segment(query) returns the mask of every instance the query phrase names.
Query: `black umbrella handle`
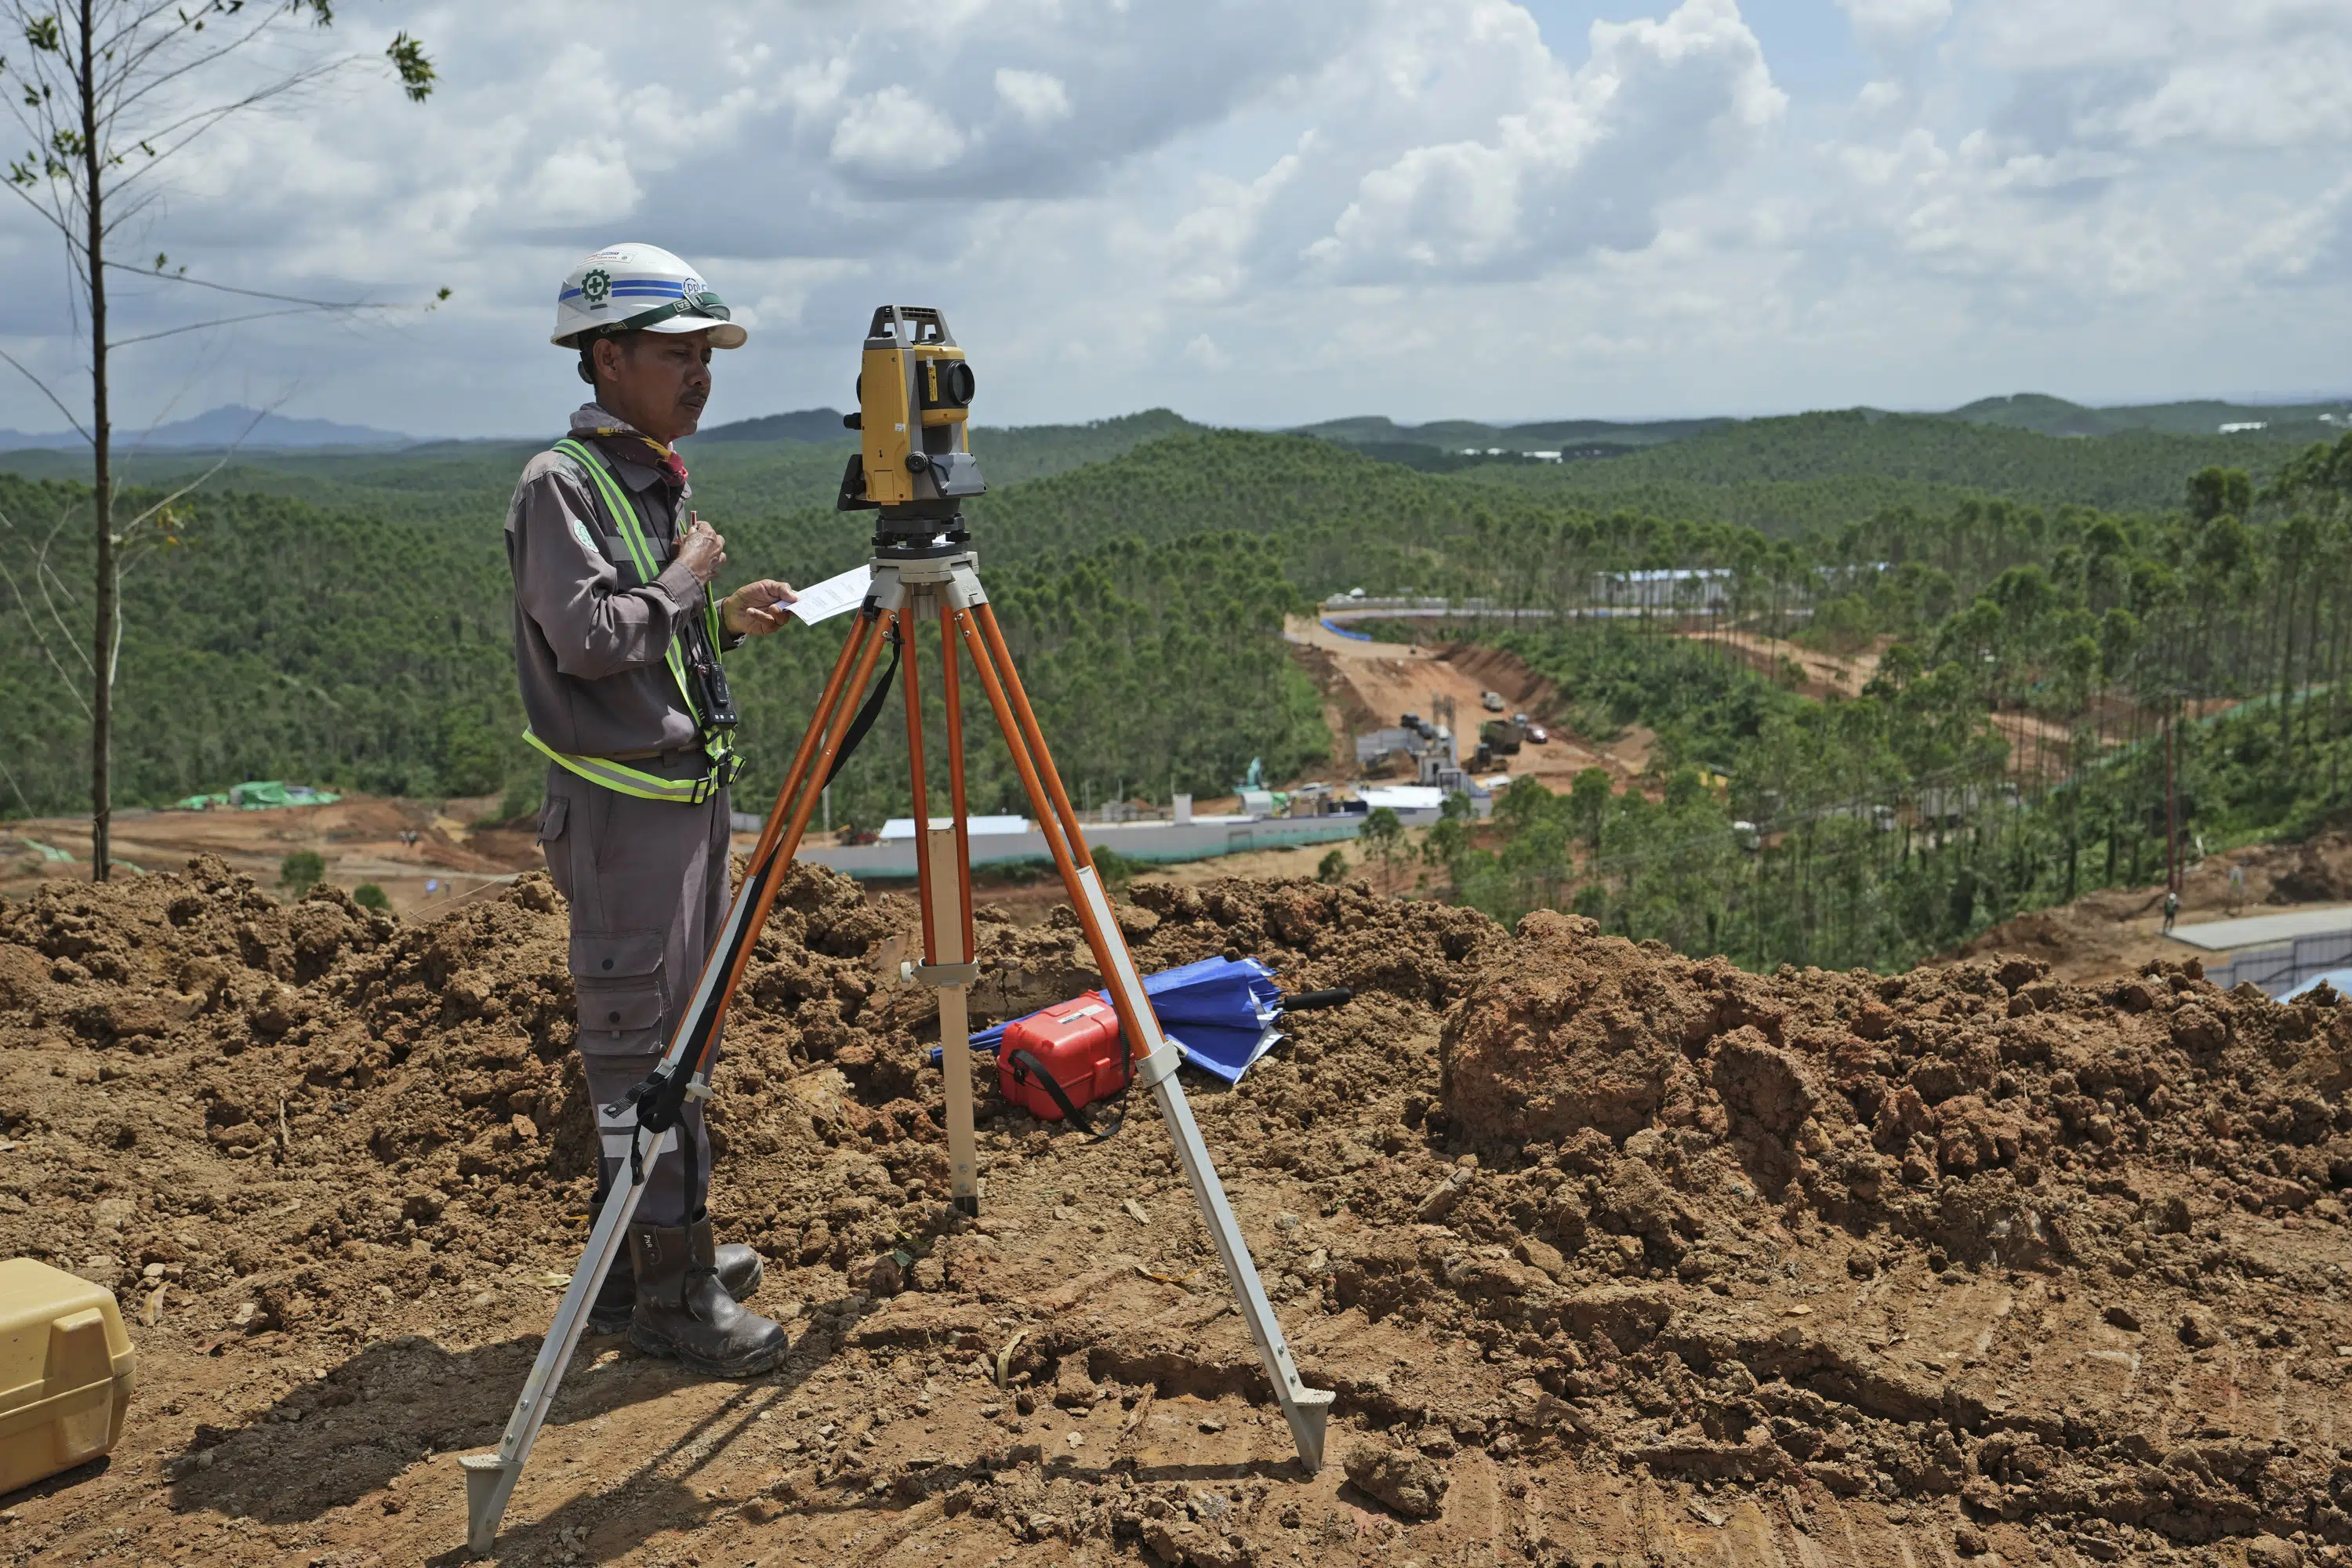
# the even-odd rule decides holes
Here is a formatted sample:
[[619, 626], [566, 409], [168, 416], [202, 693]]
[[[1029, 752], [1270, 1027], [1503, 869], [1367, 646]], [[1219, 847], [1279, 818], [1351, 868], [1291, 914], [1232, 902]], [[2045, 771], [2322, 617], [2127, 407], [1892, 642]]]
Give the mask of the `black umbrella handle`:
[[1284, 1013], [1327, 1008], [1345, 1005], [1353, 999], [1353, 992], [1345, 986], [1285, 995], [1280, 998], [1279, 1012]]

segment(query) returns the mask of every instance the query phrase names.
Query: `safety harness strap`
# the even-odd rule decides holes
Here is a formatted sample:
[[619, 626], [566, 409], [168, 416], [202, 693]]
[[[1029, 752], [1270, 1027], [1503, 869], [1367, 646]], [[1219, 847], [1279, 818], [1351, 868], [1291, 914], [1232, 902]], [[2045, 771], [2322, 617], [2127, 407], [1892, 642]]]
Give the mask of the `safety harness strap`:
[[[727, 731], [708, 726], [687, 672], [677, 637], [671, 637], [664, 657], [688, 712], [694, 718], [710, 766], [701, 777], [687, 780], [668, 779], [606, 759], [558, 752], [526, 729], [522, 739], [563, 768], [601, 786], [638, 798], [685, 805], [700, 805], [734, 779], [743, 763]], [[636, 507], [618, 482], [604, 456], [589, 445], [566, 437], [552, 448], [577, 462], [587, 475], [605, 511], [609, 513], [640, 580], [650, 584], [658, 575], [658, 563], [643, 528]], [[702, 609], [713, 657], [718, 657], [723, 630], [714, 600], [705, 584]]]
[[602, 787], [639, 798], [688, 805], [703, 804], [719, 788], [732, 781], [741, 759], [730, 753], [723, 765], [693, 779], [669, 779], [607, 759], [583, 756], [556, 751], [526, 728], [521, 736], [526, 742], [560, 766]]

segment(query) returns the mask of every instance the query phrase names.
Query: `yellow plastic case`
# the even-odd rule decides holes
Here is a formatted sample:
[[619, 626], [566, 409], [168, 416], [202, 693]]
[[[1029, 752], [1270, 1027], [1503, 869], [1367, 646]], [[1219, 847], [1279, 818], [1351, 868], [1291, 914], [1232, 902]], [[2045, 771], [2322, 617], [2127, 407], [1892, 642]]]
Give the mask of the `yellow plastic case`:
[[33, 1259], [0, 1260], [0, 1495], [109, 1452], [118, 1439], [135, 1380], [135, 1358], [113, 1292]]

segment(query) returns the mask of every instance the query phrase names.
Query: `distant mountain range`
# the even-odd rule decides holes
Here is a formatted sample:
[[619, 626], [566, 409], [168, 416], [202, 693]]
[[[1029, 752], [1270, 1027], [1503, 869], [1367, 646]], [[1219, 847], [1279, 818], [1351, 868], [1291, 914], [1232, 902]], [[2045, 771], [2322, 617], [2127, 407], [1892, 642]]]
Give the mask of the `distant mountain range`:
[[688, 439], [697, 443], [784, 440], [827, 443], [852, 439], [842, 422], [841, 413], [827, 406], [731, 422], [703, 430]]
[[[289, 449], [401, 447], [415, 444], [416, 437], [392, 431], [320, 419], [292, 418], [236, 405], [226, 405], [144, 432], [118, 425], [113, 437], [116, 450], [209, 448]], [[70, 449], [84, 446], [81, 437], [70, 430], [31, 433], [0, 429], [0, 450]]]
[[2104, 408], [2089, 407], [2043, 395], [2026, 393], [1979, 400], [1950, 412], [1949, 417], [2063, 437], [2101, 437], [2136, 430], [2188, 435], [2283, 430], [2317, 425], [2344, 426], [2352, 399], [2278, 405], [2252, 405], [2208, 400]]
[[[2210, 400], [2096, 409], [2045, 395], [2029, 393], [1983, 399], [1939, 415], [1928, 416], [2060, 437], [2102, 437], [2138, 431], [2187, 435], [2256, 434], [2308, 440], [2352, 426], [2352, 399], [2282, 405], [2248, 405]], [[1421, 448], [1463, 463], [1486, 455], [1522, 457], [1543, 451], [1570, 457], [1601, 456], [1664, 444], [1743, 422], [1724, 418], [1621, 423], [1593, 420], [1556, 421], [1499, 426], [1460, 420], [1402, 426], [1381, 416], [1362, 416], [1299, 426], [1291, 432], [1337, 441], [1383, 456]], [[1874, 418], [1884, 411], [1863, 410]]]
[[[1603, 457], [1673, 443], [1742, 422], [1724, 417], [1648, 421], [1562, 420], [1499, 425], [1457, 419], [1407, 426], [1376, 415], [1322, 421], [1286, 432], [1315, 437], [1417, 467], [1458, 468], [1489, 457]], [[2299, 440], [2328, 437], [2352, 427], [2352, 399], [2261, 405], [2207, 400], [2095, 408], [2045, 395], [2024, 393], [1979, 400], [1937, 416], [2063, 437], [2097, 437], [2138, 431], [2187, 435], [2242, 433]], [[232, 446], [247, 450], [384, 449], [423, 445], [425, 439], [394, 431], [226, 405], [144, 432], [117, 426], [118, 451], [221, 449]], [[851, 441], [836, 409], [819, 407], [730, 422], [697, 433], [695, 444], [788, 442], [832, 445]], [[82, 442], [72, 431], [23, 432], [0, 429], [0, 451], [80, 448]], [[1157, 416], [1173, 429], [1188, 423], [1161, 411]]]

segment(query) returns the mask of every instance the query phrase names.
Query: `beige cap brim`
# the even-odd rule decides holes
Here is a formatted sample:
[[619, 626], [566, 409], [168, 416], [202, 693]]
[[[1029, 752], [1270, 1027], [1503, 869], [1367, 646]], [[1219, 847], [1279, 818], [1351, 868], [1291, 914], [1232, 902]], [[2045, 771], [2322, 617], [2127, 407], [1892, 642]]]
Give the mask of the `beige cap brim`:
[[730, 350], [742, 346], [748, 338], [748, 331], [740, 324], [697, 314], [686, 313], [674, 316], [639, 330], [660, 333], [688, 333], [708, 331], [711, 347]]

